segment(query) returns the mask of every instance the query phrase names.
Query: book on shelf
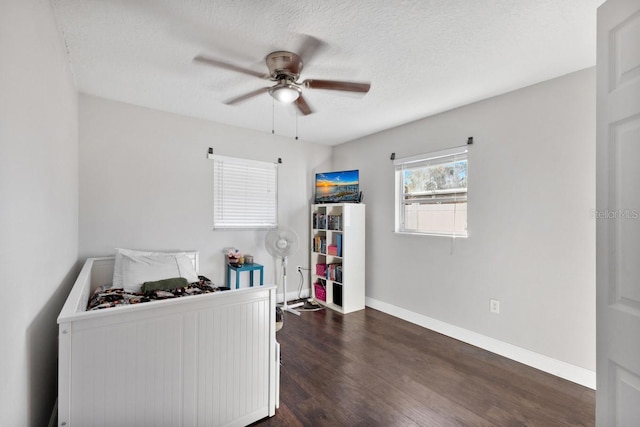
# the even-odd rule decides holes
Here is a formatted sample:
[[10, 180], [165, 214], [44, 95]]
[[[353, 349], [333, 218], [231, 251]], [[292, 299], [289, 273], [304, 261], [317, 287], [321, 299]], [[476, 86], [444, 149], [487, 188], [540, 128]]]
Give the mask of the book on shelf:
[[313, 214], [313, 221], [312, 219], [314, 229], [326, 229], [327, 227], [327, 219], [325, 214], [320, 212], [317, 212]]
[[327, 264], [327, 279], [330, 280], [342, 283], [342, 264], [338, 263], [330, 263], [332, 264]]
[[335, 230], [339, 231], [342, 230], [342, 215], [331, 214], [326, 216], [326, 221], [327, 229], [331, 230]]
[[326, 238], [323, 236], [318, 235], [314, 237], [313, 244], [313, 252], [320, 253], [326, 253]]

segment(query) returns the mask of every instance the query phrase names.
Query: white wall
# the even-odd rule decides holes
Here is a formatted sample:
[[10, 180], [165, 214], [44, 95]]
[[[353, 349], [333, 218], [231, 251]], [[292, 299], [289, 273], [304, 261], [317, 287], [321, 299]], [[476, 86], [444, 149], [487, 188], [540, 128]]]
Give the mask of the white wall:
[[[224, 284], [223, 248], [231, 246], [254, 255], [255, 261], [265, 265], [265, 282], [280, 281], [279, 269], [263, 247], [265, 231], [236, 231], [212, 230], [213, 194], [213, 162], [205, 157], [210, 146], [216, 154], [273, 162], [280, 158], [284, 161], [279, 167], [279, 223], [297, 231], [301, 238], [301, 249], [289, 259], [288, 292], [297, 289], [298, 281], [295, 265], [308, 266], [309, 227], [309, 205], [312, 198], [313, 170], [326, 168], [331, 156], [331, 147], [308, 143], [265, 133], [261, 133], [164, 112], [157, 111], [86, 95], [80, 95], [80, 258], [111, 254], [116, 247], [161, 250], [197, 250], [201, 252], [201, 272], [218, 284]], [[244, 285], [247, 281], [248, 275], [240, 276]], [[305, 288], [309, 286], [308, 275], [305, 275]]]
[[0, 306], [0, 396], [0, 426], [46, 426], [57, 395], [57, 330], [56, 319], [76, 274], [78, 235], [78, 187], [77, 96], [66, 58], [66, 51], [49, 1], [42, 0], [0, 1], [0, 144], [0, 273], [3, 296]]
[[[334, 169], [359, 168], [367, 211], [367, 277], [366, 292], [370, 304], [385, 306], [456, 327], [591, 371], [595, 371], [595, 225], [591, 210], [595, 208], [595, 70], [588, 69], [402, 126], [336, 147], [334, 154]], [[470, 135], [475, 141], [469, 152], [468, 238], [453, 241], [447, 238], [394, 234], [394, 168], [389, 158], [391, 153], [404, 157], [465, 144]], [[489, 313], [489, 298], [500, 300], [501, 314]]]

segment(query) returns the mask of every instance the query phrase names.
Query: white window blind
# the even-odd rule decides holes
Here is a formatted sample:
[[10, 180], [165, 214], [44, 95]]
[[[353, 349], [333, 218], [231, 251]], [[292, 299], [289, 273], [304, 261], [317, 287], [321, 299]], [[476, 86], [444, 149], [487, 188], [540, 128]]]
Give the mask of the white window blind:
[[256, 229], [261, 228], [272, 228], [277, 226], [277, 164], [223, 156], [213, 155], [214, 167], [214, 228]]
[[446, 150], [410, 157], [398, 159], [394, 161], [396, 173], [396, 232], [461, 237], [467, 236], [467, 146]]

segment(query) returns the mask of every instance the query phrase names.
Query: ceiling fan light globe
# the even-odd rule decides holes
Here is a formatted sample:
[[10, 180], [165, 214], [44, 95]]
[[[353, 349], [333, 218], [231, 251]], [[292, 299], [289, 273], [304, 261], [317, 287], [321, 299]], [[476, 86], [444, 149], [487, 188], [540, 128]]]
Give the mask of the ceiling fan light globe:
[[284, 103], [291, 103], [298, 99], [300, 95], [301, 90], [295, 86], [286, 83], [284, 84], [279, 84], [269, 89], [269, 92], [272, 97], [278, 101]]

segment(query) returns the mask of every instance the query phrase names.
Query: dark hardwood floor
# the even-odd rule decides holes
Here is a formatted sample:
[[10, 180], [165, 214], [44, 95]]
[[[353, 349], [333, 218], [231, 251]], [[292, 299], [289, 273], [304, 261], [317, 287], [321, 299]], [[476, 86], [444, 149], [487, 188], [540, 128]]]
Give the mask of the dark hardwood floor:
[[283, 328], [277, 334], [282, 354], [280, 404], [275, 416], [256, 422], [255, 426], [543, 426], [593, 426], [595, 422], [595, 392], [589, 389], [374, 310], [367, 309], [343, 316], [330, 310], [302, 313], [301, 318], [287, 312]]

